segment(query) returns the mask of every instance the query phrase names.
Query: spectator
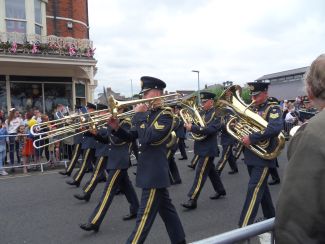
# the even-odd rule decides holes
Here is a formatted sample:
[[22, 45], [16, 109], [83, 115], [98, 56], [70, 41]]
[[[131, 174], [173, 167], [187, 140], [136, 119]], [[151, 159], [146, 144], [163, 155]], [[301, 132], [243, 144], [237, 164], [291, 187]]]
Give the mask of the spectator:
[[17, 130], [17, 136], [15, 140], [16, 140], [17, 143], [18, 141], [18, 150], [19, 152], [17, 157], [20, 159], [24, 158], [23, 157], [22, 153], [25, 141], [26, 134], [25, 129], [25, 125], [20, 125]]
[[36, 124], [37, 124], [37, 122], [34, 118], [33, 120], [33, 114], [29, 112], [27, 113], [26, 114], [27, 123], [27, 127], [24, 133], [28, 135], [24, 137], [24, 146], [22, 152], [22, 153], [24, 160], [24, 173], [27, 173], [27, 165], [28, 165], [30, 161], [30, 157], [34, 154], [33, 141], [33, 137], [31, 133], [31, 127]]
[[289, 103], [288, 106], [288, 113], [287, 113], [285, 118], [285, 122], [288, 123], [295, 125], [297, 125], [298, 124], [299, 116], [298, 112], [295, 110], [295, 106], [291, 103]]
[[6, 139], [7, 131], [4, 122], [3, 123], [1, 119], [0, 121], [0, 175], [4, 176], [9, 174], [3, 169], [3, 166], [6, 154]]
[[0, 120], [3, 124], [5, 121], [5, 117], [4, 113], [2, 109], [0, 109]]
[[325, 130], [324, 126], [325, 116], [325, 53], [316, 59], [311, 65], [305, 76], [306, 89], [309, 99], [320, 112], [310, 119], [308, 123], [303, 124], [295, 134], [291, 140], [287, 150], [288, 161], [283, 184], [279, 196], [276, 210], [275, 229], [276, 244], [311, 243], [325, 243], [325, 183], [324, 179], [325, 165]]
[[[17, 134], [17, 130], [20, 125], [24, 123], [23, 122], [21, 118], [19, 116], [19, 110], [18, 112], [15, 108], [11, 108], [10, 111], [8, 118], [5, 123], [6, 125], [7, 131], [9, 135], [9, 149], [10, 163], [13, 167], [14, 163], [14, 152], [16, 151], [17, 158], [19, 158], [18, 155], [18, 144], [15, 140], [15, 135]], [[11, 172], [13, 172], [16, 170], [13, 168], [11, 168]], [[19, 164], [21, 163], [19, 162], [18, 162]]]
[[42, 121], [41, 117], [42, 115], [38, 108], [34, 108], [33, 113], [34, 114], [32, 118], [34, 119], [39, 123], [43, 122]]

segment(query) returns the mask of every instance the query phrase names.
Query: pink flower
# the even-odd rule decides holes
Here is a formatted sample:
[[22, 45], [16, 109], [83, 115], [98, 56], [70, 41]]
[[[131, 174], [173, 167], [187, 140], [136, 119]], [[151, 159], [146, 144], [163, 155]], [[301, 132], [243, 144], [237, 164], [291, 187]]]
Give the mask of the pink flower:
[[76, 54], [76, 50], [73, 44], [71, 46], [70, 44], [69, 51], [69, 55], [72, 56]]
[[95, 53], [96, 48], [94, 49], [93, 50], [90, 46], [87, 51], [87, 57], [93, 57]]
[[16, 53], [17, 49], [17, 43], [15, 42], [13, 42], [11, 49], [10, 47], [10, 52], [15, 53]]
[[32, 47], [32, 53], [34, 54], [38, 52], [38, 46], [34, 43]]

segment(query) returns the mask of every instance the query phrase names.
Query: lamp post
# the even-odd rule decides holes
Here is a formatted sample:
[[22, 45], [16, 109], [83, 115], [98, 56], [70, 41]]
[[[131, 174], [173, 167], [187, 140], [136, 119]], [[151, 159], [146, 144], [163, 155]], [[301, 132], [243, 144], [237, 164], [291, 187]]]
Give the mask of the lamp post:
[[196, 70], [192, 70], [192, 72], [197, 73], [198, 77], [198, 104], [200, 105], [201, 104], [200, 93], [200, 82], [199, 75], [200, 71]]
[[132, 78], [131, 81], [131, 100], [133, 97], [133, 87]]

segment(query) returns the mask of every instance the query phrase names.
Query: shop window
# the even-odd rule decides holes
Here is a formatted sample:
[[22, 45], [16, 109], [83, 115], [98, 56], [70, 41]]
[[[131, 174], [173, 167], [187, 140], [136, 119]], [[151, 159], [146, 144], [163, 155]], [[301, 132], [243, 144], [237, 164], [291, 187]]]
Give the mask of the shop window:
[[48, 114], [53, 114], [54, 111], [57, 105], [58, 104], [62, 104], [69, 107], [69, 110], [73, 110], [73, 108], [71, 108], [72, 104], [72, 85], [70, 84], [60, 84], [56, 83], [56, 84], [45, 83], [44, 86], [45, 107], [45, 112]]
[[5, 113], [6, 115], [7, 107], [7, 101], [6, 88], [6, 84], [5, 80], [0, 78], [0, 110], [3, 110]]
[[41, 84], [33, 83], [35, 84], [27, 83], [12, 83], [10, 84], [11, 94], [11, 99], [12, 107], [14, 107], [20, 111], [21, 112], [25, 112], [30, 110], [36, 107], [41, 111], [43, 110], [42, 93], [42, 86]]
[[76, 84], [75, 88], [76, 92], [76, 97], [85, 98], [86, 96], [85, 89], [85, 85], [83, 84]]

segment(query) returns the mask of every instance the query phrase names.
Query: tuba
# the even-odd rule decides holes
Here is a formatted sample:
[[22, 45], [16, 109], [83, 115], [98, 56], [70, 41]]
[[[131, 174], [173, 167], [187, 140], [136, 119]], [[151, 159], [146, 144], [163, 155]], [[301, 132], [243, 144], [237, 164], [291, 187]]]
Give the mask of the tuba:
[[[188, 123], [192, 123], [201, 127], [205, 127], [206, 125], [199, 112], [199, 110], [196, 104], [196, 96], [192, 96], [192, 97], [182, 100], [180, 104], [183, 108], [180, 111], [180, 115], [184, 122], [185, 123], [190, 124]], [[204, 135], [200, 135], [192, 132], [190, 133], [194, 140], [199, 141], [205, 140], [204, 139], [208, 136]]]
[[[234, 111], [236, 115], [229, 120], [226, 125], [227, 132], [237, 140], [241, 142], [243, 137], [251, 134], [255, 132], [261, 132], [265, 130], [268, 124], [268, 122], [262, 117], [249, 109], [250, 105], [248, 105], [242, 100], [241, 95], [241, 87], [237, 85], [234, 85], [225, 90], [215, 104], [217, 108], [221, 109], [230, 108]], [[275, 148], [271, 152], [268, 148], [270, 144], [270, 139], [262, 141], [257, 144], [247, 146], [249, 147], [247, 148], [260, 157], [267, 160], [275, 159], [281, 152], [284, 147], [285, 143], [285, 138], [282, 132], [280, 132], [276, 139]]]

